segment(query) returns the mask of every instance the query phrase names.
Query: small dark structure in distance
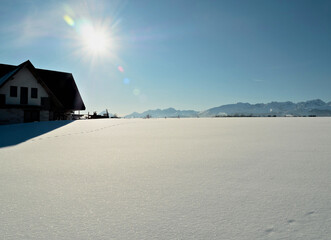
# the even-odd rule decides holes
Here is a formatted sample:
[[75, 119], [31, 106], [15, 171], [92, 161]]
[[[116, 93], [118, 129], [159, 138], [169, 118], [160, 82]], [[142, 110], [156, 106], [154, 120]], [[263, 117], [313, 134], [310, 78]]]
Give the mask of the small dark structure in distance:
[[107, 109], [106, 108], [106, 113], [102, 115], [98, 115], [96, 111], [93, 112], [93, 115], [90, 115], [88, 112], [88, 119], [96, 119], [109, 118], [109, 113]]

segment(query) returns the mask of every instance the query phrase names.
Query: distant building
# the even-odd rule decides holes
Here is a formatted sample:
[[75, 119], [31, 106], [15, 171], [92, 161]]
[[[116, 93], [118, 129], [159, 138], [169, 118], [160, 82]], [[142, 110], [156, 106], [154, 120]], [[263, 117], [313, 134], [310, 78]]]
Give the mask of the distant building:
[[71, 119], [72, 113], [76, 110], [85, 110], [85, 106], [71, 73], [60, 72], [40, 69], [35, 68], [29, 60], [17, 66], [0, 64], [0, 124], [9, 123], [18, 123], [38, 121], [60, 120]]

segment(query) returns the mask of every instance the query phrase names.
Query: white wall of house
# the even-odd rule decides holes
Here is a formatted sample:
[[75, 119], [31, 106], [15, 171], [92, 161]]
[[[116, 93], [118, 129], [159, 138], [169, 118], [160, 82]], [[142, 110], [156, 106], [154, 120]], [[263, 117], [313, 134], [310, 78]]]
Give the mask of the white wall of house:
[[[0, 94], [5, 94], [6, 96], [6, 104], [20, 104], [20, 95], [21, 87], [28, 87], [28, 105], [40, 106], [41, 104], [41, 98], [44, 97], [48, 97], [48, 95], [44, 88], [41, 86], [31, 72], [26, 67], [22, 69], [14, 76], [14, 78], [6, 82], [5, 85], [0, 88]], [[17, 97], [10, 97], [10, 86], [17, 86]], [[31, 88], [37, 88], [38, 90], [38, 97], [36, 98], [31, 98]]]

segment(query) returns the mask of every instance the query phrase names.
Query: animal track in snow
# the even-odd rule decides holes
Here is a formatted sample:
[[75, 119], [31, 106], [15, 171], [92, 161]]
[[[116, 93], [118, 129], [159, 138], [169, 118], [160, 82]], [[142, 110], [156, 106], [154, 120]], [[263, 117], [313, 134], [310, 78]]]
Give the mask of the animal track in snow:
[[264, 231], [268, 234], [272, 234], [274, 232], [274, 228], [272, 226], [271, 228], [268, 228]]
[[304, 215], [307, 216], [311, 215], [315, 213], [315, 211], [312, 211], [308, 212]]
[[30, 140], [33, 141], [39, 141], [47, 138], [48, 139], [62, 137], [73, 135], [86, 134], [97, 132], [102, 130], [105, 129], [117, 126], [128, 124], [133, 124], [131, 123], [122, 123], [124, 124], [119, 124], [111, 125], [104, 127], [91, 130], [87, 131], [76, 132], [72, 133], [68, 133], [60, 135], [50, 136], [43, 138], [43, 137], [32, 139]]
[[295, 220], [293, 219], [289, 219], [291, 220], [287, 220], [287, 224], [288, 222], [290, 224], [295, 223]]

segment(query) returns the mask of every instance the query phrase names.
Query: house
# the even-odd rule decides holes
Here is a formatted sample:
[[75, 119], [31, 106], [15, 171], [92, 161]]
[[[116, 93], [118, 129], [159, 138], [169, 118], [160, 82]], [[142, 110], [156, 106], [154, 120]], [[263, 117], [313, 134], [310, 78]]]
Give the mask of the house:
[[61, 72], [39, 69], [35, 68], [29, 60], [17, 66], [12, 65], [0, 64], [0, 123], [17, 123], [39, 121], [60, 120], [71, 119], [72, 113], [76, 110], [85, 110], [85, 106], [77, 87], [73, 77], [71, 73]]

